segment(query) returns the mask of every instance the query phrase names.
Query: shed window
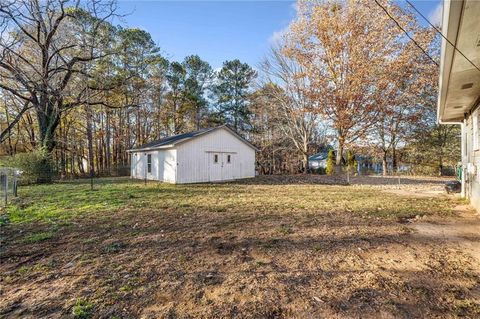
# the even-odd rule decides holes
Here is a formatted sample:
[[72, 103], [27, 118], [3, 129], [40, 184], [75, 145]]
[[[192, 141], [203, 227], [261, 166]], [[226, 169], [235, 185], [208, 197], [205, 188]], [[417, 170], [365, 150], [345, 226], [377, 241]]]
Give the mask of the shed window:
[[231, 163], [231, 155], [227, 155], [227, 163]]
[[218, 163], [218, 154], [214, 154], [214, 163]]
[[151, 154], [148, 154], [147, 157], [147, 172], [150, 173], [151, 173], [152, 163], [152, 159]]

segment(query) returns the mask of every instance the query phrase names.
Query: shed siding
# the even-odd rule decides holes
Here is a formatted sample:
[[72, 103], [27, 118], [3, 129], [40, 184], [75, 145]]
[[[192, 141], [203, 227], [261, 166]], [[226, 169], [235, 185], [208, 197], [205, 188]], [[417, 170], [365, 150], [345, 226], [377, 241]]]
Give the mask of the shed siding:
[[177, 181], [177, 150], [175, 149], [168, 149], [163, 151], [165, 155], [164, 156], [164, 168], [163, 173], [164, 173], [163, 177], [161, 181], [172, 183], [176, 183]]
[[142, 176], [140, 172], [143, 172], [143, 158], [140, 153], [131, 153], [131, 177], [136, 178], [143, 178], [140, 176]]
[[[217, 180], [225, 180], [255, 177], [255, 150], [249, 146], [227, 130], [222, 128], [191, 140], [176, 147], [177, 151], [177, 183], [185, 183], [206, 182]], [[213, 157], [216, 152], [220, 155], [219, 161], [216, 165], [224, 165], [223, 174], [221, 178], [215, 178], [212, 180], [212, 169], [219, 168], [213, 166]], [[229, 153], [231, 157], [231, 164], [226, 163], [226, 158]]]
[[[168, 149], [166, 150], [162, 150], [143, 152], [136, 152], [132, 153], [131, 163], [131, 178], [143, 179], [154, 180], [164, 181], [172, 183], [175, 183], [176, 169], [176, 149]], [[147, 173], [147, 157], [150, 153], [152, 157], [152, 162], [151, 173]]]

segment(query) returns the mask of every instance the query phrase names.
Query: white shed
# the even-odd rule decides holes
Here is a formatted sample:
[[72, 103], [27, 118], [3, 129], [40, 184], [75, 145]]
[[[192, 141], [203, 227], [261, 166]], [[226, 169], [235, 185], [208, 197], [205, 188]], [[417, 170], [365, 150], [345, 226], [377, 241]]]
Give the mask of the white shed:
[[227, 125], [221, 126], [173, 136], [151, 142], [134, 149], [128, 150], [131, 154], [131, 178], [154, 180], [172, 183], [191, 183], [223, 181], [255, 177], [255, 156], [256, 148]]

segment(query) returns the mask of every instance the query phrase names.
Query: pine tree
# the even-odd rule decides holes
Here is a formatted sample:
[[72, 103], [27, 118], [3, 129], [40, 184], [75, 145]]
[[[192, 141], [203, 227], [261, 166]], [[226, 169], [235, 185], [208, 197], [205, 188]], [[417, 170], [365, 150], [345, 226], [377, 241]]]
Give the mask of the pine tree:
[[215, 75], [217, 76], [216, 83], [213, 87], [213, 97], [219, 114], [224, 120], [228, 124], [238, 131], [244, 131], [249, 121], [248, 99], [250, 94], [250, 86], [257, 75], [256, 71], [247, 64], [242, 63], [238, 59], [224, 62], [221, 70]]
[[335, 171], [335, 154], [333, 150], [329, 150], [327, 160], [326, 167], [326, 171], [327, 175], [333, 175]]

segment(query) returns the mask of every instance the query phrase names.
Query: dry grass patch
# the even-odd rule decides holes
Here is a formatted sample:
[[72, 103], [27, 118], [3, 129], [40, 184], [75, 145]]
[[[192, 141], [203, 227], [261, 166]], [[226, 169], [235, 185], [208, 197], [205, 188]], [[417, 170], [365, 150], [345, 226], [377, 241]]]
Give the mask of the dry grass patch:
[[[402, 196], [367, 185], [337, 186], [321, 185], [316, 179], [299, 185], [293, 182], [303, 177], [275, 177], [228, 184], [177, 185], [138, 182], [125, 179], [103, 180], [94, 192], [89, 191], [88, 182], [73, 182], [20, 189], [21, 199], [9, 208], [7, 223], [2, 229], [2, 249], [0, 314], [4, 317], [63, 317], [77, 313], [91, 318], [226, 317], [256, 318], [307, 317], [365, 318], [392, 317], [454, 317], [459, 315], [474, 316], [478, 308], [479, 273], [471, 256], [454, 245], [420, 236], [408, 225], [416, 215], [455, 221], [458, 217], [453, 209], [462, 202], [453, 196], [418, 197]], [[434, 181], [414, 184], [404, 187], [423, 189], [438, 188], [440, 184]]]

